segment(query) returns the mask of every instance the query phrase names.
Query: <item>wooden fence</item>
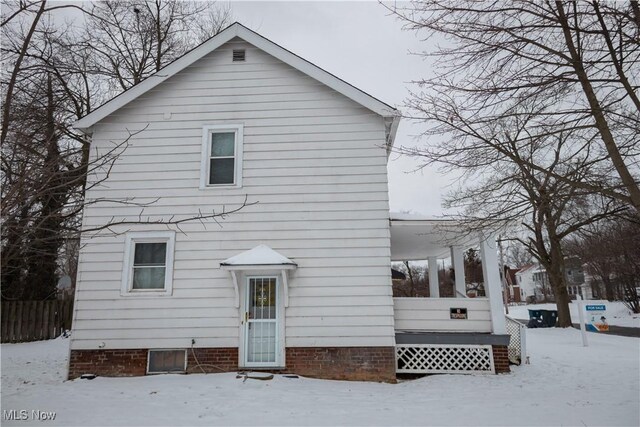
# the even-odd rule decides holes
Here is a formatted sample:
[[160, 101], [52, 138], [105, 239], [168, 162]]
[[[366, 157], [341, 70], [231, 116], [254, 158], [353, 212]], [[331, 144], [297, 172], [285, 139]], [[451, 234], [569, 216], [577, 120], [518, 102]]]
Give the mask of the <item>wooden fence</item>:
[[25, 342], [52, 339], [58, 337], [66, 330], [71, 329], [73, 300], [67, 299], [63, 300], [31, 301], [2, 301], [1, 306], [1, 343]]

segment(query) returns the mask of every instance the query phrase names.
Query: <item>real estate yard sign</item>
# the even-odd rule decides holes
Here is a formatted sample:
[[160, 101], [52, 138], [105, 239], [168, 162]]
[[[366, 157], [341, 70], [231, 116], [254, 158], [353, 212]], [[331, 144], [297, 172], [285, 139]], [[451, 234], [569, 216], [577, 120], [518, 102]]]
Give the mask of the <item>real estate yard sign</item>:
[[585, 307], [587, 319], [586, 320], [587, 326], [586, 324], [587, 330], [596, 332], [609, 331], [609, 326], [606, 319], [606, 304], [586, 304]]

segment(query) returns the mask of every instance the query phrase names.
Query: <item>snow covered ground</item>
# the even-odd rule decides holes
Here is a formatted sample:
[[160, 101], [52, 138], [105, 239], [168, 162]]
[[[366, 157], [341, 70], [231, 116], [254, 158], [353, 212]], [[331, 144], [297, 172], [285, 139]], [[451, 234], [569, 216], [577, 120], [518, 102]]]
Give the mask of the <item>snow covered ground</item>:
[[[604, 304], [607, 309], [607, 320], [610, 325], [629, 327], [636, 327], [640, 328], [640, 314], [634, 314], [621, 302], [610, 302], [605, 300], [589, 301], [583, 302], [586, 304]], [[509, 316], [518, 319], [529, 319], [528, 309], [537, 309], [556, 310], [556, 306], [553, 302], [549, 304], [537, 304], [514, 306], [509, 306]], [[578, 303], [574, 301], [570, 305], [570, 310], [573, 323], [579, 323]]]
[[131, 378], [98, 378], [94, 380], [64, 381], [69, 342], [66, 338], [45, 342], [2, 345], [2, 410], [27, 410], [30, 418], [32, 410], [56, 411], [54, 421], [2, 421], [2, 426], [53, 425], [314, 425], [520, 425], [534, 426], [559, 425], [587, 426], [640, 425], [640, 339], [589, 334], [589, 348], [582, 347], [578, 329], [529, 329], [527, 336], [531, 365], [514, 367], [512, 375], [439, 375], [395, 384], [331, 381], [276, 376], [272, 381], [240, 380], [233, 374], [166, 375]]

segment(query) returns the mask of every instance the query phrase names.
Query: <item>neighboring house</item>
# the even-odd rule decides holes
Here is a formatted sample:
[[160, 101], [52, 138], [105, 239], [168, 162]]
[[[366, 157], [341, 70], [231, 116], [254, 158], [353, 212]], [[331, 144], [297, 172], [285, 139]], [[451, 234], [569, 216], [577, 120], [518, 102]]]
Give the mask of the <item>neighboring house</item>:
[[[485, 276], [494, 299], [393, 299], [391, 261], [433, 258], [452, 252], [461, 267], [463, 246], [441, 246], [442, 233], [427, 237], [443, 221], [390, 219], [388, 199], [387, 162], [399, 120], [398, 111], [237, 23], [78, 121], [75, 126], [92, 136], [92, 155], [104, 153], [128, 139], [128, 146], [105, 175], [90, 176], [86, 199], [102, 201], [86, 206], [82, 225], [87, 230], [112, 222], [133, 222], [83, 236], [76, 290], [69, 378], [88, 373], [117, 376], [163, 372], [228, 371], [239, 369], [266, 369], [325, 378], [393, 381], [399, 366], [398, 329], [426, 331], [403, 337], [404, 347], [434, 342], [456, 344], [436, 370], [423, 363], [420, 372], [442, 372], [455, 357], [474, 357], [475, 363], [459, 363], [457, 370], [485, 366], [500, 372], [508, 371], [506, 346], [509, 341], [502, 309], [494, 238], [480, 235], [475, 243], [460, 239], [461, 244], [480, 244], [487, 269]], [[184, 222], [178, 227], [152, 223], [241, 207], [246, 198], [248, 206], [205, 227], [198, 221]], [[478, 343], [495, 356], [481, 364]], [[464, 274], [457, 278], [456, 287], [464, 289]], [[429, 316], [416, 316], [415, 303]], [[449, 316], [450, 306], [458, 310], [458, 317]], [[475, 349], [470, 353], [460, 350], [467, 344]], [[145, 206], [122, 204], [125, 199]], [[455, 334], [443, 341], [442, 334]]]
[[[516, 275], [516, 281], [519, 285], [521, 289], [521, 293], [527, 303], [537, 302], [554, 301], [555, 297], [545, 268], [538, 264], [533, 264], [522, 268]], [[565, 260], [565, 280], [570, 299], [575, 300], [577, 295], [581, 295], [585, 299], [592, 299], [593, 297], [590, 287], [585, 284], [585, 273], [580, 259], [576, 257], [567, 257]]]
[[533, 264], [529, 264], [522, 267], [515, 273], [516, 282], [519, 288], [520, 292], [520, 300], [528, 303], [535, 302], [535, 283], [533, 279], [533, 273], [537, 266]]
[[520, 269], [513, 269], [505, 266], [505, 278], [507, 286], [509, 293], [509, 302], [519, 303], [524, 301], [521, 289], [517, 281], [516, 274]]
[[535, 297], [534, 302], [555, 302], [555, 297], [545, 268], [538, 264], [537, 264], [533, 270], [534, 295]]
[[585, 299], [592, 299], [593, 296], [590, 287], [586, 285], [586, 279], [582, 261], [579, 257], [573, 256], [565, 258], [565, 278], [569, 295], [572, 300], [576, 299], [577, 295], [581, 295]]

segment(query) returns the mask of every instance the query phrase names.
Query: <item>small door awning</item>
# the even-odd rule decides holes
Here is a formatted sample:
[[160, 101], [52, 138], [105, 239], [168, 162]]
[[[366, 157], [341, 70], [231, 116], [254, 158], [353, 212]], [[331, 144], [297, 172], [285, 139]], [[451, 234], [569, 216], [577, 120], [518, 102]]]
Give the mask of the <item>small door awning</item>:
[[238, 270], [249, 269], [246, 267], [255, 267], [251, 269], [260, 269], [277, 267], [275, 269], [295, 269], [298, 265], [288, 258], [280, 254], [268, 246], [261, 244], [249, 250], [229, 258], [220, 263], [221, 268], [228, 270]]
[[235, 306], [239, 308], [239, 295], [240, 285], [238, 276], [235, 272], [240, 271], [276, 270], [281, 272], [283, 285], [284, 297], [284, 305], [288, 308], [288, 281], [287, 270], [292, 270], [297, 268], [297, 264], [291, 260], [265, 245], [261, 244], [249, 250], [229, 258], [220, 263], [220, 268], [229, 271], [234, 285], [235, 297]]

